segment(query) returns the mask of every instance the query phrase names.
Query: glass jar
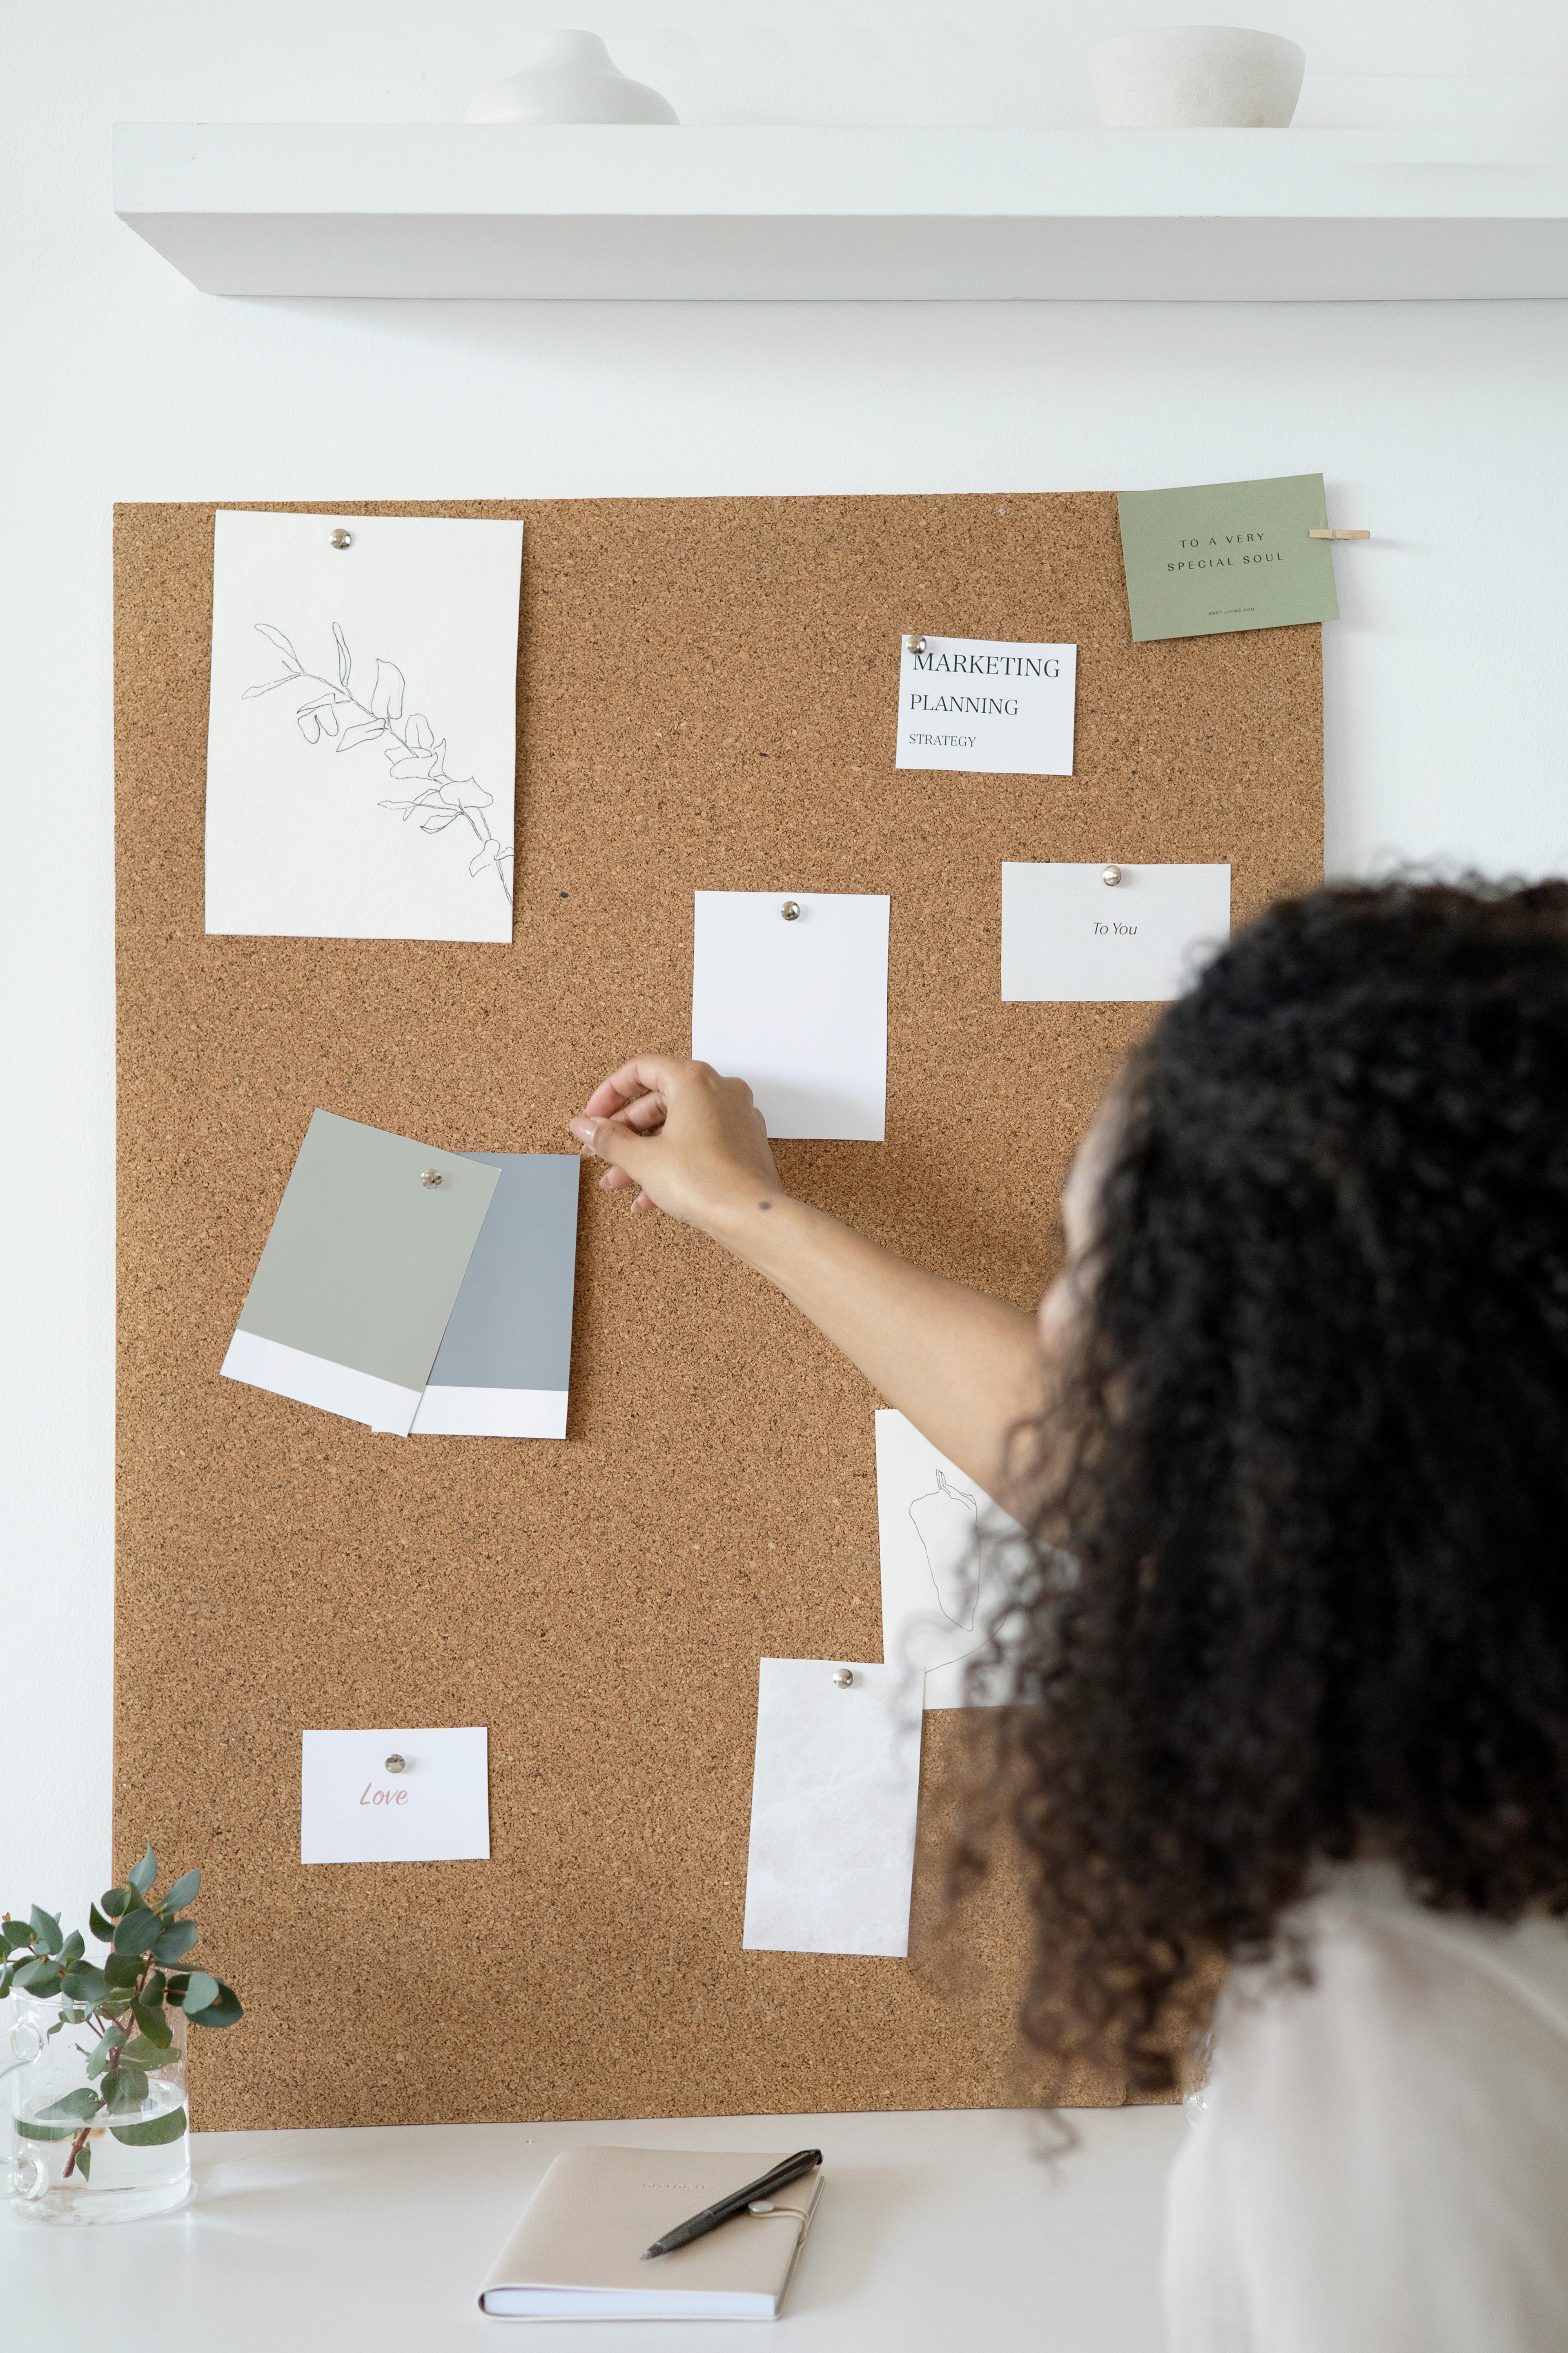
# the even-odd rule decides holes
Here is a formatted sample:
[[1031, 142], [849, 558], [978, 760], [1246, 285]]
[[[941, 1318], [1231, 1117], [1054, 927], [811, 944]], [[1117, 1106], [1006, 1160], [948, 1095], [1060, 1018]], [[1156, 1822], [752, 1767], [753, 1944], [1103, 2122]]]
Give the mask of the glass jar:
[[126, 2072], [138, 2096], [93, 2108], [93, 2094], [101, 2097], [108, 2078], [89, 2073], [89, 2061], [100, 2040], [101, 2025], [81, 2006], [14, 1991], [0, 2008], [0, 2076], [9, 2077], [9, 2162], [4, 2187], [15, 2215], [43, 2223], [86, 2224], [135, 2221], [178, 2207], [192, 2194], [185, 2073], [186, 2022], [178, 2009], [164, 2012], [174, 2038], [157, 2060]]

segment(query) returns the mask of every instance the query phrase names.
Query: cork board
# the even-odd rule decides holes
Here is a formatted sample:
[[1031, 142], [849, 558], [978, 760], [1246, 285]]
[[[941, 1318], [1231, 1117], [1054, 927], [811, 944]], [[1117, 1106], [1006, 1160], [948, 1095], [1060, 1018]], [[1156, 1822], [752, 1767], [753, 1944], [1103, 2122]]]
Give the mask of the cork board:
[[[1005, 1871], [940, 1935], [942, 1808], [962, 1719], [928, 1715], [910, 1960], [742, 1954], [741, 1936], [758, 1656], [881, 1656], [871, 1390], [781, 1299], [698, 1237], [584, 1189], [568, 1440], [395, 1440], [219, 1378], [217, 1367], [313, 1106], [455, 1148], [570, 1149], [563, 1122], [629, 1050], [688, 1048], [694, 888], [891, 893], [888, 1142], [782, 1144], [784, 1181], [929, 1267], [1032, 1303], [1058, 1251], [1056, 1198], [1074, 1143], [1149, 1008], [999, 1002], [999, 868], [1003, 859], [1231, 861], [1237, 919], [1321, 877], [1321, 632], [1308, 628], [1132, 646], [1111, 495], [471, 502], [374, 510], [524, 518], [516, 930], [511, 947], [204, 936], [203, 817], [213, 508], [127, 506], [116, 527], [119, 1309], [116, 1860], [151, 1838], [172, 1865], [204, 1864], [203, 1954], [241, 1989], [247, 2021], [195, 2052], [196, 2120], [212, 2127], [988, 2105], [1019, 2096], [1011, 2014], [1026, 1945], [1024, 1908]], [[493, 1859], [488, 1863], [302, 1867], [298, 1861], [300, 1728], [405, 1723], [489, 1725]], [[901, 631], [1078, 643], [1077, 771], [1069, 780], [895, 772], [892, 753]], [[1116, 2101], [1116, 2084], [1047, 2076], [1034, 2087], [1065, 2101]]]

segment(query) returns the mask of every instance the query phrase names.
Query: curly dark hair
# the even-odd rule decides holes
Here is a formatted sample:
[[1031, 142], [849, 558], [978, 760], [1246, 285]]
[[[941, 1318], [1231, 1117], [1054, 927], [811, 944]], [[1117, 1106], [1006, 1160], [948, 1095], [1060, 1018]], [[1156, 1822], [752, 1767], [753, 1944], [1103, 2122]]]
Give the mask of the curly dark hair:
[[1173, 2083], [1173, 2019], [1199, 2017], [1223, 1962], [1280, 1952], [1279, 1921], [1320, 1862], [1374, 1851], [1398, 1862], [1424, 1903], [1509, 1920], [1531, 1904], [1568, 1910], [1568, 887], [1396, 884], [1327, 889], [1276, 907], [1235, 939], [1163, 1018], [1123, 1075], [1063, 1389], [1027, 1437], [1034, 1551], [995, 1643], [1017, 1664], [1021, 1706], [992, 1718], [1035, 1895], [1038, 1942], [1022, 2021], [1036, 2043], [1109, 2063], [1145, 2094]]

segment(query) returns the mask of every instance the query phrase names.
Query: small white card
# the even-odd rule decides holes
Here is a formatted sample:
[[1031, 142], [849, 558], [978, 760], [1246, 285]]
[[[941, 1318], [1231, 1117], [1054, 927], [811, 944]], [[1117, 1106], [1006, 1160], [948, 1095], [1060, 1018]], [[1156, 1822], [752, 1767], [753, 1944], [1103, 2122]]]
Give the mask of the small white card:
[[1030, 644], [929, 637], [902, 641], [896, 766], [900, 768], [1070, 776], [1073, 768], [1077, 645]]
[[699, 892], [695, 894], [692, 1056], [748, 1082], [772, 1137], [884, 1141], [889, 902], [884, 895], [779, 892]]
[[1002, 869], [1001, 997], [1004, 1002], [1162, 1001], [1180, 996], [1208, 956], [1226, 944], [1230, 933], [1231, 870], [1228, 864], [1118, 865], [1004, 862]]
[[917, 1687], [908, 1674], [884, 1664], [763, 1658], [760, 1663], [759, 1702], [743, 1936], [743, 1949], [897, 1957], [906, 1956], [915, 1843], [921, 1723]]
[[216, 515], [205, 824], [205, 928], [209, 934], [510, 942], [521, 522], [220, 511]]
[[303, 1731], [302, 1736], [300, 1860], [305, 1863], [489, 1860], [487, 1728], [426, 1728]]
[[884, 1660], [889, 1666], [923, 1674], [926, 1709], [1000, 1704], [1007, 1697], [999, 1675], [966, 1694], [964, 1662], [986, 1642], [990, 1614], [1005, 1594], [1013, 1546], [1027, 1543], [1024, 1532], [974, 1482], [930, 1443], [900, 1412], [886, 1409], [876, 1411], [876, 1450]]

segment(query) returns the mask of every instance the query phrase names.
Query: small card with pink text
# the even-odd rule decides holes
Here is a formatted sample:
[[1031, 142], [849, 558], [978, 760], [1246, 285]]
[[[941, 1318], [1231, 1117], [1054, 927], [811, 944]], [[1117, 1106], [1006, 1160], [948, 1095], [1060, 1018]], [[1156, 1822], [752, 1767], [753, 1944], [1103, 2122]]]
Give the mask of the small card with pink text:
[[300, 1860], [304, 1863], [489, 1860], [488, 1730], [484, 1727], [303, 1731], [302, 1736]]

